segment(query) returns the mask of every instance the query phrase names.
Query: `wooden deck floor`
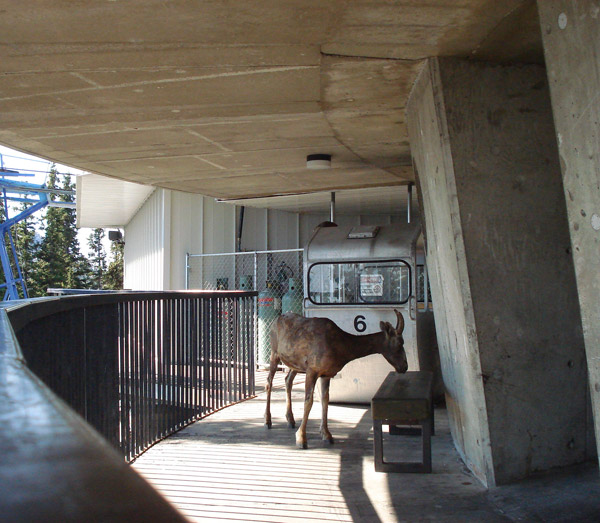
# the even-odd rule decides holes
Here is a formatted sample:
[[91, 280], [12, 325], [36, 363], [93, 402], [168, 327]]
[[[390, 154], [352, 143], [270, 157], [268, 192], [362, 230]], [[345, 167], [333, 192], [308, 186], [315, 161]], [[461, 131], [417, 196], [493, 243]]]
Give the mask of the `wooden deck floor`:
[[[387, 474], [374, 472], [370, 411], [365, 407], [331, 405], [329, 416], [331, 430], [337, 442], [332, 446], [321, 443], [318, 436], [320, 405], [315, 401], [309, 424], [309, 449], [295, 449], [294, 431], [286, 427], [283, 374], [278, 372], [272, 406], [273, 428], [267, 431], [263, 425], [264, 395], [222, 410], [187, 428], [150, 449], [132, 465], [144, 476], [191, 521], [257, 521], [272, 522], [295, 521], [389, 522], [406, 521], [520, 521], [532, 515], [536, 521], [545, 521], [544, 512], [557, 514], [549, 506], [529, 503], [517, 494], [502, 498], [486, 490], [467, 471], [453, 447], [444, 410], [436, 411], [436, 435], [433, 439], [433, 474]], [[303, 390], [301, 382], [294, 389], [296, 419], [301, 417]], [[418, 456], [419, 438], [407, 438], [402, 447]], [[596, 489], [590, 493], [590, 504], [597, 495], [597, 469], [585, 472]], [[581, 495], [571, 496], [581, 509]], [[585, 515], [579, 511], [577, 522]]]

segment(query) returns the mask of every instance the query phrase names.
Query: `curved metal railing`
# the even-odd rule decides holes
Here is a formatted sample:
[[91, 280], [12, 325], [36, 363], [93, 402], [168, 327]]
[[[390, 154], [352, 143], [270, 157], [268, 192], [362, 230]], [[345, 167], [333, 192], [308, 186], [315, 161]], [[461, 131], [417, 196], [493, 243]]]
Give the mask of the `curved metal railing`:
[[229, 291], [200, 292], [147, 292], [73, 296], [13, 302], [6, 309], [28, 367], [54, 392], [96, 429], [130, 461], [156, 442], [216, 409], [252, 396], [255, 392], [254, 371], [253, 292]]

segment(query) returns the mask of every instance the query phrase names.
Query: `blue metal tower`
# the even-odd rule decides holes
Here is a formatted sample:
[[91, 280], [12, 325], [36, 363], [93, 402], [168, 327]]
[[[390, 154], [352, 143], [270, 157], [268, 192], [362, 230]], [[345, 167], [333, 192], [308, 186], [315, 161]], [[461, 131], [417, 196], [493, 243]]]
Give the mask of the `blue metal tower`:
[[[68, 202], [54, 202], [49, 199], [48, 194], [64, 194], [73, 195], [74, 191], [47, 188], [43, 185], [24, 182], [19, 178], [36, 176], [33, 174], [5, 169], [2, 157], [0, 153], [0, 186], [2, 202], [5, 214], [5, 220], [0, 225], [0, 259], [5, 279], [4, 283], [0, 284], [0, 289], [5, 288], [3, 301], [20, 299], [19, 289], [21, 289], [23, 299], [28, 297], [27, 287], [20, 266], [13, 238], [11, 227], [47, 206], [73, 208], [75, 204]], [[23, 202], [31, 205], [11, 217], [9, 215], [9, 202]]]

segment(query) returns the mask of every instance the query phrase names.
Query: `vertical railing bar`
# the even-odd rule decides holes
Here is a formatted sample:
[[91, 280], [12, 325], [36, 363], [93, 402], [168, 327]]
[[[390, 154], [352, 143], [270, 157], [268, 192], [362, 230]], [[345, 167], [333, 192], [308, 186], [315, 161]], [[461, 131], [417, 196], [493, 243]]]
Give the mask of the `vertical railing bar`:
[[238, 328], [239, 346], [240, 368], [240, 390], [243, 398], [246, 397], [247, 386], [246, 373], [245, 343], [246, 331], [245, 326], [246, 304], [246, 300], [242, 296], [238, 304]]
[[146, 388], [147, 384], [147, 359], [146, 350], [145, 329], [146, 325], [145, 302], [139, 301], [140, 321], [139, 329], [140, 349], [140, 404], [141, 418], [140, 422], [141, 426], [141, 434], [140, 447], [141, 451], [145, 450], [147, 438], [147, 392]]
[[252, 334], [250, 330], [249, 314], [251, 302], [247, 299], [244, 299], [244, 317], [243, 321], [244, 325], [244, 344], [243, 348], [244, 354], [244, 380], [246, 395], [250, 395], [251, 391], [250, 374], [251, 374], [250, 370], [251, 360], [249, 352], [252, 345]]
[[135, 363], [135, 354], [134, 350], [135, 344], [135, 324], [134, 307], [133, 302], [128, 302], [128, 309], [129, 323], [128, 336], [129, 340], [128, 345], [129, 373], [130, 420], [131, 430], [130, 452], [132, 456], [137, 455], [137, 450], [135, 446], [137, 431], [136, 421], [137, 417], [136, 404]]
[[149, 302], [145, 299], [142, 303], [143, 317], [143, 338], [144, 384], [144, 408], [145, 412], [144, 421], [144, 429], [145, 433], [144, 444], [144, 450], [148, 447], [151, 440], [151, 426], [150, 419], [151, 415], [150, 406], [150, 381], [151, 359], [151, 347], [148, 338], [148, 331], [149, 317], [148, 308]]
[[239, 301], [232, 299], [230, 307], [232, 316], [230, 325], [232, 330], [231, 341], [232, 339], [232, 354], [233, 376], [233, 401], [239, 401], [241, 398], [239, 385], [240, 383], [240, 377], [239, 356], [238, 351], [239, 349], [237, 323], [238, 317], [236, 308]]
[[140, 452], [144, 450], [146, 438], [146, 421], [147, 417], [145, 400], [146, 394], [145, 387], [146, 383], [145, 374], [145, 341], [144, 337], [145, 317], [144, 313], [143, 302], [138, 301], [138, 309], [139, 319], [138, 323], [139, 357], [139, 372], [138, 372], [140, 416], [140, 433], [139, 444]]
[[169, 364], [170, 360], [170, 328], [169, 324], [170, 318], [170, 301], [166, 298], [163, 302], [163, 323], [162, 327], [163, 337], [163, 358], [164, 380], [164, 419], [163, 421], [165, 429], [164, 436], [168, 434], [170, 430], [170, 422], [171, 404], [172, 400], [171, 396], [170, 377], [170, 368]]
[[184, 320], [184, 316], [182, 312], [182, 300], [178, 299], [176, 300], [177, 306], [177, 342], [176, 346], [177, 354], [177, 370], [178, 392], [178, 411], [177, 428], [182, 427], [184, 418], [184, 395], [183, 368], [182, 359], [184, 343], [185, 343]]
[[188, 300], [189, 306], [190, 344], [190, 352], [188, 365], [190, 396], [190, 419], [192, 420], [196, 419], [197, 391], [197, 376], [196, 369], [197, 349], [196, 351], [197, 335], [196, 308], [196, 298]]
[[158, 350], [158, 361], [159, 375], [158, 379], [159, 401], [159, 415], [158, 415], [160, 426], [159, 436], [162, 438], [166, 435], [165, 419], [166, 407], [166, 396], [165, 392], [166, 386], [165, 380], [166, 372], [165, 374], [164, 343], [164, 300], [157, 300], [157, 326], [156, 331]]
[[162, 393], [162, 424], [163, 428], [162, 435], [163, 437], [167, 435], [168, 431], [169, 395], [168, 378], [168, 355], [167, 351], [168, 343], [168, 337], [166, 329], [168, 322], [168, 307], [167, 300], [161, 300], [161, 321], [160, 325], [161, 341], [162, 383], [161, 387]]
[[196, 359], [195, 363], [196, 375], [196, 416], [202, 415], [202, 380], [201, 375], [202, 353], [202, 343], [201, 302], [199, 299], [195, 299], [196, 312], [195, 316], [196, 332], [196, 344], [195, 348], [196, 352]]
[[125, 456], [127, 457], [128, 452], [126, 447], [127, 443], [125, 414], [126, 410], [126, 386], [125, 375], [126, 369], [124, 331], [125, 327], [125, 318], [122, 304], [118, 304], [119, 320], [118, 342], [119, 364], [119, 422], [120, 426], [119, 437], [119, 447]]
[[239, 380], [238, 351], [237, 334], [238, 334], [236, 326], [237, 319], [236, 308], [237, 300], [232, 298], [230, 301], [231, 319], [230, 323], [231, 333], [230, 338], [232, 346], [231, 350], [232, 372], [233, 381], [232, 384], [232, 401], [239, 401]]
[[210, 405], [209, 389], [210, 385], [209, 377], [210, 373], [210, 327], [209, 323], [210, 317], [210, 300], [204, 298], [203, 303], [203, 313], [202, 317], [203, 327], [203, 359], [204, 357], [203, 368], [203, 415], [205, 415], [209, 411]]
[[173, 405], [170, 427], [170, 432], [172, 432], [176, 429], [179, 417], [179, 396], [178, 383], [177, 360], [177, 334], [178, 326], [177, 322], [178, 318], [177, 311], [177, 300], [173, 299], [171, 302], [171, 319], [170, 323], [171, 333], [171, 371], [172, 383]]
[[217, 356], [218, 372], [218, 408], [222, 407], [224, 403], [225, 382], [224, 371], [224, 356], [223, 352], [224, 346], [223, 337], [223, 317], [224, 314], [223, 299], [218, 297], [218, 315], [216, 319], [217, 321], [217, 350], [218, 358]]
[[169, 305], [168, 309], [169, 313], [168, 323], [169, 341], [168, 349], [169, 359], [168, 371], [170, 404], [169, 413], [169, 417], [168, 432], [171, 433], [175, 424], [176, 404], [176, 392], [174, 370], [174, 343], [173, 334], [174, 312], [174, 302], [173, 298], [168, 300]]
[[183, 350], [185, 342], [185, 334], [184, 315], [182, 309], [182, 300], [178, 299], [177, 302], [177, 313], [178, 319], [177, 323], [178, 327], [177, 340], [177, 352], [178, 356], [177, 361], [178, 389], [178, 401], [179, 403], [177, 428], [182, 427], [185, 416], [184, 394], [185, 388], [183, 378]]
[[126, 411], [127, 421], [127, 452], [129, 459], [133, 459], [133, 401], [132, 403], [133, 395], [132, 370], [131, 348], [132, 344], [131, 333], [132, 326], [131, 309], [131, 305], [128, 301], [124, 307], [124, 312], [126, 316], [125, 345], [127, 367], [126, 378], [127, 382], [126, 393], [126, 401], [127, 407]]
[[196, 346], [197, 336], [196, 329], [197, 325], [195, 321], [196, 300], [193, 298], [188, 300], [188, 310], [190, 334], [189, 353], [188, 367], [189, 385], [189, 395], [190, 399], [189, 408], [189, 419], [192, 420], [196, 419], [197, 392], [196, 357]]
[[210, 331], [211, 339], [211, 388], [210, 386], [211, 394], [211, 411], [215, 410], [217, 404], [216, 377], [216, 344], [217, 346], [216, 320], [218, 312], [218, 306], [216, 298], [211, 301], [211, 333]]
[[131, 458], [135, 455], [134, 440], [135, 442], [134, 399], [134, 379], [133, 375], [134, 371], [134, 364], [132, 351], [133, 343], [133, 329], [134, 323], [132, 309], [132, 303], [128, 302], [126, 305], [127, 317], [127, 339], [128, 381], [128, 403], [129, 411], [128, 415], [129, 435], [128, 451]]
[[230, 343], [230, 362], [232, 377], [231, 392], [230, 394], [231, 400], [229, 401], [234, 402], [238, 400], [238, 394], [237, 385], [238, 381], [237, 376], [238, 369], [237, 364], [237, 347], [236, 338], [237, 332], [235, 328], [235, 322], [236, 318], [235, 311], [235, 305], [236, 301], [232, 298], [229, 299], [230, 319], [229, 323], [230, 329], [230, 333], [229, 337]]
[[148, 300], [149, 322], [148, 336], [150, 345], [150, 389], [149, 404], [151, 413], [150, 417], [151, 437], [151, 442], [157, 441], [158, 436], [158, 430], [156, 418], [156, 352], [154, 331], [155, 319], [154, 300]]
[[181, 300], [175, 300], [176, 306], [177, 321], [175, 323], [177, 326], [177, 330], [175, 334], [177, 341], [174, 349], [177, 351], [177, 365], [176, 369], [177, 375], [177, 422], [176, 427], [179, 428], [182, 426], [183, 416], [183, 384], [181, 368], [181, 350], [183, 346], [182, 332], [183, 328], [183, 316], [181, 313]]
[[135, 301], [131, 303], [132, 311], [133, 324], [132, 337], [132, 350], [133, 372], [133, 387], [134, 415], [132, 420], [135, 427], [134, 432], [133, 449], [134, 455], [137, 455], [139, 451], [139, 440], [140, 436], [139, 425], [141, 414], [139, 410], [139, 335], [138, 331], [139, 325], [139, 320], [137, 303]]
[[191, 300], [186, 298], [184, 302], [186, 329], [185, 360], [185, 385], [186, 407], [186, 424], [190, 422], [193, 416], [192, 403], [192, 386], [191, 371], [192, 349], [191, 345], [192, 341], [191, 310]]
[[210, 382], [209, 386], [210, 402], [210, 411], [214, 410], [216, 398], [215, 395], [215, 344], [215, 333], [214, 329], [216, 310], [216, 300], [211, 298], [210, 302], [209, 323], [209, 328], [210, 360], [210, 371], [209, 378]]
[[230, 315], [229, 298], [223, 298], [223, 306], [224, 310], [222, 319], [223, 323], [222, 329], [223, 335], [223, 367], [225, 383], [224, 382], [225, 400], [227, 402], [231, 402], [231, 356], [230, 352], [232, 347], [230, 339], [231, 334], [230, 325], [231, 317]]
[[[256, 392], [256, 383], [255, 379], [256, 375], [256, 360], [255, 360], [257, 341], [255, 334], [254, 324], [256, 323], [255, 312], [249, 316], [251, 325], [249, 327], [249, 331], [251, 328], [252, 336], [250, 344], [249, 342], [248, 353], [249, 363], [248, 367], [250, 374], [251, 379], [250, 384], [250, 391], [253, 396]], [[252, 301], [253, 306], [256, 301], [256, 297], [252, 297]], [[256, 310], [254, 307], [254, 311]]]

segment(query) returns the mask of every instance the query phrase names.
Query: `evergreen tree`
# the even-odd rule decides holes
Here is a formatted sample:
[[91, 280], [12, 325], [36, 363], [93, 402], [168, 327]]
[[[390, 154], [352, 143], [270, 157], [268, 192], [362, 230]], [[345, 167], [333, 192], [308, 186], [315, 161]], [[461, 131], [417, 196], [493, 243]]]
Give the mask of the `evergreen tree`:
[[113, 241], [111, 244], [111, 252], [112, 258], [104, 277], [104, 288], [107, 289], [119, 290], [123, 288], [123, 265], [124, 243], [121, 241]]
[[[25, 281], [29, 297], [45, 296], [45, 290], [38, 285], [38, 271], [39, 239], [37, 238], [35, 225], [37, 221], [34, 216], [29, 216], [12, 227], [13, 238], [19, 263], [23, 277]], [[16, 212], [22, 212], [31, 204], [23, 204]]]
[[89, 236], [88, 239], [88, 244], [90, 251], [89, 260], [91, 268], [91, 287], [97, 289], [102, 289], [105, 278], [105, 274], [107, 270], [106, 255], [103, 244], [103, 239], [105, 235], [103, 228], [95, 228]]
[[[75, 210], [64, 208], [48, 208], [45, 218], [44, 237], [40, 245], [38, 263], [38, 283], [44, 291], [49, 287], [88, 288], [90, 283], [90, 265], [87, 259], [80, 252], [77, 236]], [[66, 190], [73, 190], [74, 186], [69, 175], [65, 175], [62, 186], [58, 185], [56, 170], [53, 166], [49, 174], [47, 186], [51, 188], [58, 188]], [[61, 195], [57, 197], [52, 195], [53, 200], [68, 202], [74, 202], [74, 195]]]

